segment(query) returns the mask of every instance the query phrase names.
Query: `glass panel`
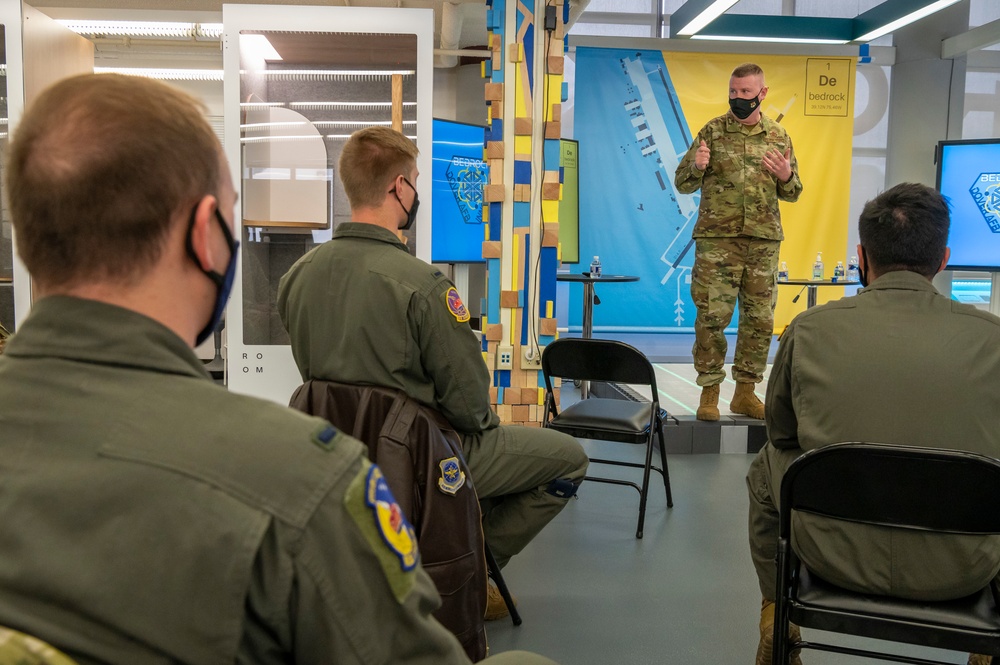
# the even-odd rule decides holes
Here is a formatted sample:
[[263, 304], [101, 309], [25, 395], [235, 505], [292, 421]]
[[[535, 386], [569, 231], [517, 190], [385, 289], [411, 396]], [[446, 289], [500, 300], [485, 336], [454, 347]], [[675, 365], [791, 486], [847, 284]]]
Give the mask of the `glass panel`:
[[[13, 261], [12, 228], [9, 211], [6, 205], [6, 196], [3, 196], [2, 213], [0, 217], [0, 324], [7, 332], [13, 332], [14, 326]], [[0, 24], [0, 180], [5, 181], [3, 171], [9, 131], [8, 122], [7, 77], [6, 60], [6, 46], [4, 26]]]
[[[240, 37], [241, 85], [241, 151], [243, 240], [242, 244], [244, 339], [246, 345], [284, 345], [290, 342], [276, 310], [277, 282], [296, 260], [312, 248], [330, 239], [337, 224], [350, 219], [350, 207], [336, 171], [342, 145], [353, 132], [371, 125], [392, 126], [395, 118], [405, 135], [416, 140], [417, 35], [267, 31], [243, 31]], [[416, 228], [405, 233], [411, 252], [416, 245]]]

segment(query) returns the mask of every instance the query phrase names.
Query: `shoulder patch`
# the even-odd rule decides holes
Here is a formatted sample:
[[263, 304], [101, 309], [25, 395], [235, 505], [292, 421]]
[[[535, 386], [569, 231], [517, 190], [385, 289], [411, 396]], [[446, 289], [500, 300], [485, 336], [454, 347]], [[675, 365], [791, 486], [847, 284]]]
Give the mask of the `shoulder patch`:
[[444, 494], [454, 495], [464, 486], [466, 479], [466, 474], [462, 471], [457, 457], [450, 457], [439, 462], [439, 467], [441, 471], [441, 475], [438, 481], [438, 487]]
[[471, 319], [469, 312], [462, 301], [455, 287], [449, 287], [444, 296], [445, 302], [449, 312], [454, 316], [457, 321], [461, 322], [465, 322]]
[[401, 603], [409, 595], [415, 584], [415, 569], [420, 559], [415, 532], [403, 513], [391, 492], [380, 469], [375, 464], [365, 466], [352, 482], [344, 498], [344, 505], [376, 556], [397, 601]]

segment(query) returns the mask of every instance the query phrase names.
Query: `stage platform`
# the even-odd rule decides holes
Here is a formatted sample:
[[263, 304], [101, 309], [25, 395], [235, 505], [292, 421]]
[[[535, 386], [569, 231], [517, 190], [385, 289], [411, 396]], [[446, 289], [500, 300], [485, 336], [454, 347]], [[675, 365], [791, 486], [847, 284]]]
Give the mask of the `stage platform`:
[[[667, 413], [664, 433], [667, 454], [755, 453], [767, 442], [764, 421], [729, 413], [728, 406], [737, 385], [730, 376], [722, 383], [719, 402], [721, 418], [716, 422], [698, 421], [695, 416], [701, 392], [691, 358], [693, 334], [622, 334], [598, 333], [595, 337], [626, 342], [642, 351], [654, 365], [660, 404]], [[650, 399], [648, 386], [627, 386], [625, 390], [610, 390], [594, 387], [596, 396]], [[764, 400], [767, 382], [777, 344], [776, 336], [772, 343], [764, 379], [756, 388], [757, 396]], [[730, 371], [736, 335], [727, 335], [729, 346], [726, 370]], [[563, 390], [563, 399], [579, 399], [578, 390]]]

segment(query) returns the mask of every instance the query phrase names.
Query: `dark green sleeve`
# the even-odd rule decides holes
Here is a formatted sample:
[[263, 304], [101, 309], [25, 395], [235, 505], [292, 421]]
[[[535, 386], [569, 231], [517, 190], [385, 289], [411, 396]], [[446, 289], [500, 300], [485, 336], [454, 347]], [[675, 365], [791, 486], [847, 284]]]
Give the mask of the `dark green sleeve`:
[[789, 181], [783, 183], [779, 182], [777, 186], [777, 195], [780, 200], [788, 202], [793, 202], [797, 201], [803, 189], [803, 186], [799, 176], [797, 158], [790, 137], [786, 134], [787, 144], [791, 150], [790, 159], [790, 163], [792, 171], [792, 175]]
[[480, 343], [467, 320], [463, 321], [448, 306], [447, 293], [455, 287], [446, 279], [440, 279], [427, 296], [416, 294], [411, 305], [411, 320], [418, 343], [424, 370], [433, 381], [436, 399], [444, 416], [455, 429], [462, 433], [475, 433], [499, 424], [499, 417], [492, 411], [489, 401], [490, 374], [483, 358]]
[[794, 348], [794, 333], [795, 325], [794, 320], [782, 335], [769, 378], [767, 387], [765, 417], [768, 439], [776, 449], [792, 449], [800, 447], [797, 435], [797, 418], [794, 410], [791, 377], [791, 371]]

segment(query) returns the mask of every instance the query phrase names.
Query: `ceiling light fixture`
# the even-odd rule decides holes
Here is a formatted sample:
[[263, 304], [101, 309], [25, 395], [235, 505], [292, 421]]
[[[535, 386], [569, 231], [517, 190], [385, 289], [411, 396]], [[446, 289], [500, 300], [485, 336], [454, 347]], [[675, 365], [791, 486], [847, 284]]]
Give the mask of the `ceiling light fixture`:
[[849, 40], [839, 39], [807, 38], [791, 37], [770, 37], [698, 34], [691, 36], [691, 39], [700, 40], [726, 41], [749, 42], [776, 43], [828, 44], [839, 45], [847, 44]]
[[855, 18], [855, 36], [853, 41], [865, 42], [873, 40], [955, 4], [958, 0], [938, 0], [931, 2], [927, 0], [888, 0]]
[[94, 67], [94, 73], [103, 74], [107, 73], [139, 76], [163, 80], [206, 81], [223, 81], [223, 70], [205, 69], [177, 69], [155, 68], [131, 68], [109, 67]]
[[688, 0], [670, 16], [670, 37], [680, 36], [689, 37], [695, 34], [735, 5], [738, 0]]
[[117, 21], [95, 21], [59, 20], [58, 22], [77, 34], [88, 35], [128, 36], [151, 37], [194, 37], [195, 24], [188, 22]]

